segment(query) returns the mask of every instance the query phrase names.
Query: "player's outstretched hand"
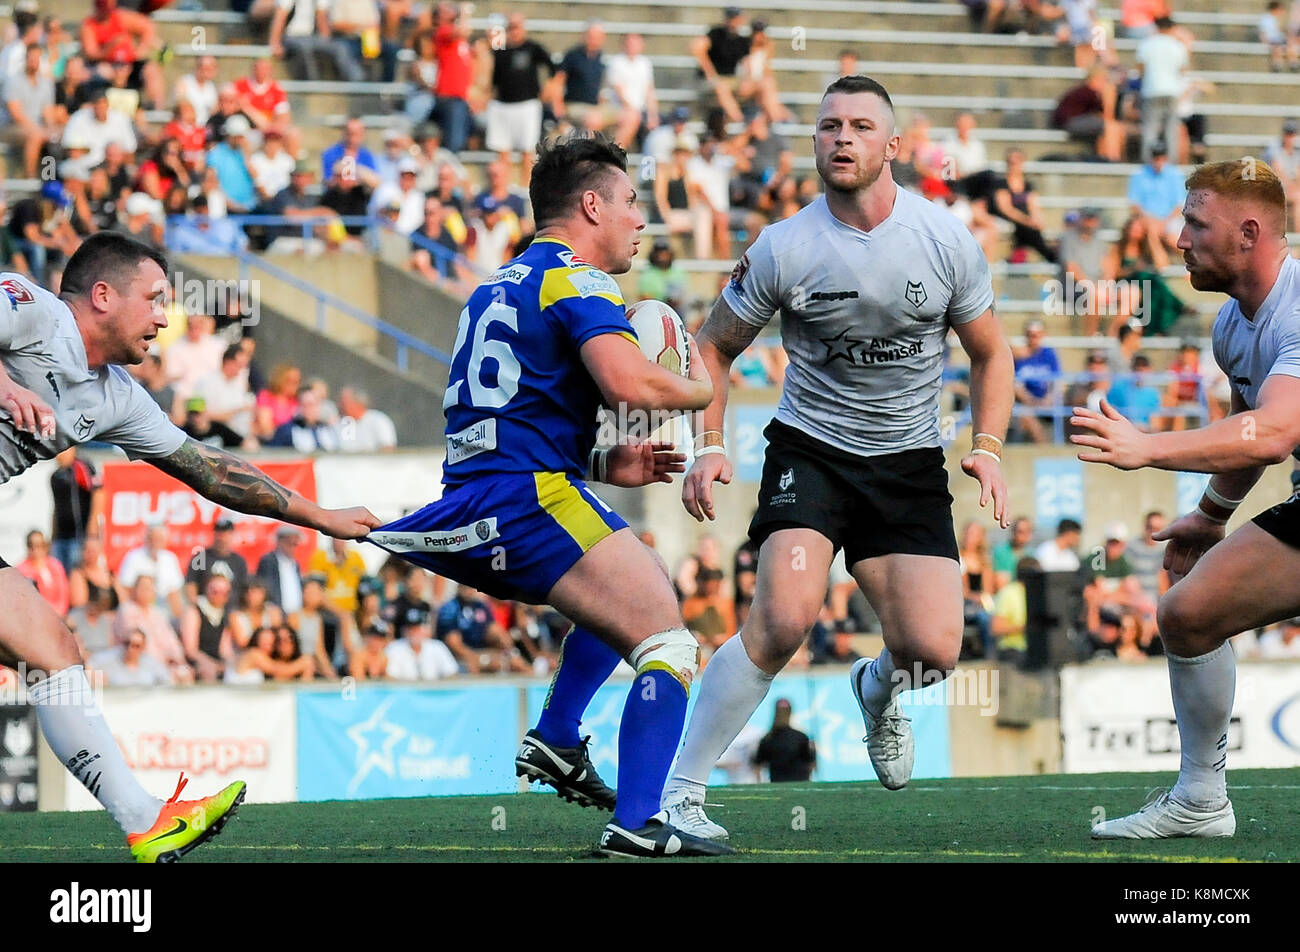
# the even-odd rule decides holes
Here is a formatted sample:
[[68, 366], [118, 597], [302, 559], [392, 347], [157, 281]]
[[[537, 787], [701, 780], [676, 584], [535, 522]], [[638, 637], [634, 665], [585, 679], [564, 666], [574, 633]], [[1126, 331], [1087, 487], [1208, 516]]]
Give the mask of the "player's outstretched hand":
[[684, 480], [682, 499], [685, 508], [697, 521], [714, 520], [715, 516], [712, 495], [714, 481], [729, 484], [733, 474], [733, 467], [724, 454], [718, 453], [710, 453], [696, 458]]
[[43, 439], [52, 439], [57, 431], [54, 410], [39, 397], [6, 377], [0, 383], [0, 409], [7, 410], [10, 414], [15, 426], [21, 431], [27, 432]]
[[993, 516], [999, 527], [1005, 529], [1010, 525], [1007, 514], [1008, 489], [998, 460], [980, 453], [968, 455], [961, 462], [962, 470], [980, 483], [980, 507], [985, 508], [991, 500], [993, 504]]
[[634, 443], [620, 443], [609, 450], [606, 459], [606, 483], [617, 486], [634, 488], [657, 482], [672, 483], [672, 474], [685, 472], [686, 454], [676, 451], [675, 443], [642, 441]]
[[322, 509], [316, 528], [332, 537], [340, 539], [362, 539], [372, 530], [382, 525], [382, 521], [365, 507], [353, 507], [345, 509]]
[[1069, 423], [1086, 431], [1071, 436], [1070, 441], [1077, 445], [1095, 448], [1096, 452], [1080, 452], [1077, 459], [1086, 462], [1106, 463], [1122, 470], [1133, 470], [1148, 465], [1149, 459], [1146, 450], [1148, 436], [1121, 414], [1103, 398], [1100, 404], [1101, 412], [1075, 406]]
[[1171, 584], [1186, 576], [1205, 552], [1224, 538], [1225, 526], [1206, 517], [1198, 508], [1180, 518], [1152, 535], [1153, 540], [1169, 542], [1165, 548], [1163, 565], [1170, 577]]

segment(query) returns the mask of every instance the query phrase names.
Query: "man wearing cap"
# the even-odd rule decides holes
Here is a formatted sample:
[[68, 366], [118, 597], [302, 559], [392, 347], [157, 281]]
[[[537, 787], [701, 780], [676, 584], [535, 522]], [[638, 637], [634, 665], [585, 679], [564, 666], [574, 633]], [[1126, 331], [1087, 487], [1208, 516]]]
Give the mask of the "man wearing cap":
[[302, 606], [302, 576], [296, 554], [301, 542], [301, 534], [295, 527], [284, 525], [276, 531], [274, 548], [259, 559], [255, 574], [266, 586], [268, 601], [280, 606], [286, 615], [299, 611]]
[[751, 38], [739, 33], [745, 22], [744, 12], [739, 8], [733, 6], [723, 9], [724, 22], [711, 28], [706, 35], [691, 42], [690, 51], [699, 64], [698, 74], [713, 92], [729, 121], [738, 122], [744, 119], [734, 94], [737, 83], [736, 71], [739, 64], [750, 52]]
[[1043, 424], [1051, 425], [1051, 417], [1040, 417], [1032, 412], [1032, 408], [1054, 407], [1059, 405], [1061, 365], [1055, 350], [1043, 343], [1047, 331], [1044, 322], [1035, 318], [1026, 322], [1024, 329], [1025, 344], [1020, 347], [1013, 347], [1015, 375], [1015, 396], [1017, 405], [1031, 410], [1017, 415], [1017, 419], [1033, 441], [1037, 443], [1050, 442], [1051, 436]]
[[[1149, 233], [1158, 236], [1164, 249], [1171, 253], [1177, 251], [1177, 240], [1182, 227], [1182, 209], [1187, 193], [1183, 175], [1170, 163], [1167, 144], [1162, 141], [1152, 145], [1150, 161], [1133, 172], [1129, 179], [1127, 193], [1131, 214], [1145, 217]], [[1167, 264], [1167, 260], [1155, 262], [1160, 268]]]
[[424, 219], [425, 195], [416, 186], [418, 167], [416, 160], [408, 154], [403, 156], [396, 164], [397, 182], [382, 184], [375, 192], [371, 205], [372, 211], [393, 204], [397, 206], [397, 216], [393, 226], [400, 234], [407, 235], [419, 228]]
[[[1108, 313], [1113, 304], [1106, 285], [1102, 281], [1104, 260], [1109, 246], [1096, 235], [1101, 223], [1100, 209], [1086, 207], [1079, 210], [1069, 219], [1058, 248], [1058, 260], [1063, 297], [1060, 303], [1072, 320], [1070, 324], [1077, 334], [1079, 327], [1078, 318], [1083, 317], [1082, 333], [1090, 338], [1098, 332], [1101, 314]], [[1120, 314], [1119, 319], [1127, 318], [1128, 314]]]
[[284, 189], [289, 186], [292, 172], [296, 164], [293, 154], [286, 148], [283, 133], [277, 128], [272, 127], [265, 131], [261, 148], [252, 154], [247, 161], [247, 166], [253, 179], [260, 203], [269, 202]]
[[401, 681], [431, 681], [459, 674], [459, 666], [447, 645], [433, 637], [433, 620], [429, 611], [416, 607], [410, 607], [399, 616], [396, 626], [399, 635], [386, 645], [384, 650], [388, 660], [386, 677]]
[[24, 174], [29, 178], [36, 178], [39, 159], [45, 146], [55, 134], [56, 127], [54, 82], [41, 72], [42, 50], [38, 43], [27, 45], [24, 56], [24, 68], [18, 75], [7, 78], [0, 76], [0, 144], [23, 144]]
[[213, 526], [212, 544], [196, 553], [188, 565], [185, 577], [184, 589], [186, 600], [191, 603], [195, 602], [200, 592], [205, 590], [208, 577], [216, 575], [229, 579], [231, 587], [230, 593], [232, 604], [239, 605], [248, 581], [249, 572], [247, 563], [243, 556], [234, 549], [235, 533], [235, 524], [229, 516], [223, 514]]
[[671, 160], [674, 149], [680, 146], [688, 150], [689, 154], [693, 155], [699, 150], [699, 138], [687, 128], [691, 115], [689, 108], [680, 104], [664, 117], [664, 121], [647, 135], [643, 144], [643, 153], [653, 156], [657, 165], [662, 168]]
[[247, 162], [247, 137], [251, 129], [251, 123], [241, 113], [230, 116], [224, 122], [224, 140], [212, 146], [208, 152], [207, 165], [216, 171], [221, 188], [227, 198], [229, 211], [233, 213], [248, 213], [257, 203], [257, 193]]
[[1297, 217], [1297, 206], [1300, 202], [1300, 146], [1297, 142], [1297, 137], [1300, 132], [1300, 121], [1289, 119], [1282, 124], [1280, 142], [1271, 144], [1265, 154], [1265, 160], [1278, 176], [1282, 184], [1287, 202], [1289, 228], [1293, 230], [1300, 229], [1300, 221]]
[[1142, 40], [1137, 46], [1136, 59], [1141, 74], [1142, 152], [1144, 161], [1153, 157], [1156, 142], [1163, 142], [1167, 149], [1177, 149], [1182, 130], [1177, 108], [1178, 99], [1183, 93], [1185, 76], [1190, 64], [1188, 49], [1174, 34], [1174, 22], [1169, 16], [1155, 19], [1156, 33]]

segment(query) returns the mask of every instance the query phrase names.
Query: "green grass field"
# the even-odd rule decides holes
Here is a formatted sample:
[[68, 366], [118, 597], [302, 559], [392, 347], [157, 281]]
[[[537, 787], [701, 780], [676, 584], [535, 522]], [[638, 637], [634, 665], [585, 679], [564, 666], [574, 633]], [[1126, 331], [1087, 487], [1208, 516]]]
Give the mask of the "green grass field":
[[[1095, 806], [1115, 817], [1141, 806], [1149, 789], [1171, 782], [1172, 774], [1105, 774], [915, 781], [903, 791], [891, 794], [876, 784], [790, 784], [716, 788], [709, 793], [710, 815], [729, 828], [741, 855], [711, 862], [1110, 861], [1171, 862], [1295, 861], [1300, 858], [1300, 769], [1232, 771], [1230, 791], [1238, 820], [1237, 836], [1225, 840], [1092, 841], [1087, 834]], [[189, 855], [184, 862], [385, 861], [588, 861], [607, 815], [579, 808], [548, 795], [529, 794], [302, 804], [245, 805], [221, 835]], [[113, 823], [102, 813], [0, 815], [0, 862], [123, 862], [129, 857]]]

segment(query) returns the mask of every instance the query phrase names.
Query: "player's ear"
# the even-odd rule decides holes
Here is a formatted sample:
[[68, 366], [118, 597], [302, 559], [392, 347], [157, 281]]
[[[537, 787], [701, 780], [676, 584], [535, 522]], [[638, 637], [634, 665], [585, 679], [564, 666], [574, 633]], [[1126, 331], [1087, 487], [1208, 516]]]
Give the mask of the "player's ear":
[[1239, 227], [1242, 250], [1249, 250], [1257, 245], [1261, 235], [1262, 229], [1261, 223], [1257, 218], [1251, 217], [1243, 220]]
[[113, 299], [116, 293], [110, 284], [104, 280], [93, 282], [90, 294], [91, 305], [98, 310], [106, 311], [111, 309]]
[[581, 206], [584, 216], [593, 224], [600, 224], [602, 209], [602, 199], [598, 192], [592, 188], [583, 192], [581, 198]]
[[885, 159], [892, 161], [897, 155], [901, 146], [901, 137], [896, 131], [887, 142], [885, 150]]

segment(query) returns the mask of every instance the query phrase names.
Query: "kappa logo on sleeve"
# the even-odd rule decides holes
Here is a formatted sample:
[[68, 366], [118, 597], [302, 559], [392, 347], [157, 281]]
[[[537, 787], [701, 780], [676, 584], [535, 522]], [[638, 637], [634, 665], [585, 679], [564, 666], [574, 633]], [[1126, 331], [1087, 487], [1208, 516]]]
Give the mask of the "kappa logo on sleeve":
[[739, 293], [743, 294], [743, 281], [747, 274], [750, 266], [746, 253], [737, 263], [733, 269], [729, 282], [733, 289]]

